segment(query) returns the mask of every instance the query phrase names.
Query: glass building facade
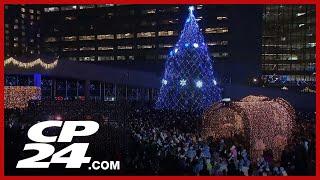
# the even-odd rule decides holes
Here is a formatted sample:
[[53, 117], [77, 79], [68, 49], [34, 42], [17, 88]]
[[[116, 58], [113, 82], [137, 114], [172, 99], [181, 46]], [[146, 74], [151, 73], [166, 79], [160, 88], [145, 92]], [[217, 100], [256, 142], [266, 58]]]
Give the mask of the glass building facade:
[[276, 86], [302, 86], [315, 87], [316, 57], [315, 58], [316, 50], [316, 40], [315, 36], [316, 32], [315, 19], [315, 5], [268, 5], [264, 7], [263, 20], [262, 59], [262, 76], [263, 80], [267, 85]]

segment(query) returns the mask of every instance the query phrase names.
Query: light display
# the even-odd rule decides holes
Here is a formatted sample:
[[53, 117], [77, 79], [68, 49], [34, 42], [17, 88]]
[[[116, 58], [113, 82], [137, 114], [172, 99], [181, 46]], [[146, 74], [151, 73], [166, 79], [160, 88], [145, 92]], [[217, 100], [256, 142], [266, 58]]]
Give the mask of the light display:
[[189, 8], [189, 15], [185, 23], [179, 39], [174, 48], [170, 52], [165, 65], [165, 70], [158, 98], [156, 104], [156, 109], [164, 109], [180, 111], [201, 111], [208, 107], [213, 103], [221, 99], [221, 91], [217, 84], [213, 67], [213, 62], [208, 51], [207, 45], [205, 44], [203, 36], [200, 30], [193, 12], [195, 7], [191, 6]]
[[41, 88], [33, 86], [5, 86], [4, 91], [4, 95], [5, 109], [10, 109], [14, 108], [23, 109], [27, 107], [30, 100], [40, 100], [41, 98]]
[[18, 66], [18, 67], [27, 69], [32, 68], [37, 65], [39, 65], [45, 69], [52, 69], [56, 67], [58, 63], [58, 60], [53, 61], [55, 62], [50, 63], [46, 63], [44, 62], [39, 58], [33, 61], [25, 63], [26, 62], [21, 62], [11, 57], [7, 59], [4, 62], [4, 66], [11, 64]]
[[253, 161], [256, 161], [262, 154], [264, 150], [271, 149], [276, 160], [279, 160], [281, 153], [291, 136], [294, 125], [295, 113], [291, 105], [282, 98], [272, 99], [262, 96], [248, 96], [239, 101], [226, 105], [222, 103], [218, 103], [214, 105], [204, 113], [204, 126], [202, 130], [202, 134], [205, 138], [211, 136], [215, 139], [232, 137], [236, 134], [244, 136], [249, 143], [250, 153]]

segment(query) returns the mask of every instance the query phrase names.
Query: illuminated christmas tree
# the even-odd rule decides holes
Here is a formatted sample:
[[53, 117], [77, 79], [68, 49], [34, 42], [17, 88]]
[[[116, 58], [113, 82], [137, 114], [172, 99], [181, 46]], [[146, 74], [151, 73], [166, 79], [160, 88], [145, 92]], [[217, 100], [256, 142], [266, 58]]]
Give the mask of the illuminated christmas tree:
[[210, 56], [201, 31], [200, 30], [193, 12], [195, 7], [190, 6], [188, 19], [186, 21], [178, 41], [170, 53], [166, 62], [164, 75], [162, 80], [162, 84], [156, 104], [156, 109], [164, 109], [180, 111], [190, 111], [194, 112], [203, 110], [221, 99], [221, 91], [217, 84], [213, 67], [213, 62]]

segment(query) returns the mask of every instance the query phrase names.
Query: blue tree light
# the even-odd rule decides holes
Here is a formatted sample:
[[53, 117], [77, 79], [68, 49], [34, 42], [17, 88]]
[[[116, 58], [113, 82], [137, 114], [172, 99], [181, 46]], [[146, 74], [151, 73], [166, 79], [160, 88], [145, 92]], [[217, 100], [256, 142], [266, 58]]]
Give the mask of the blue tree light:
[[181, 82], [179, 84], [182, 86], [186, 86], [186, 81], [187, 80], [183, 79], [179, 81]]
[[174, 48], [170, 52], [170, 56], [167, 57], [163, 79], [171, 83], [164, 84], [163, 81], [156, 104], [156, 108], [180, 111], [201, 111], [212, 105], [215, 102], [221, 100], [221, 91], [217, 84], [212, 60], [210, 57], [207, 46], [204, 41], [204, 38], [197, 23], [196, 19], [193, 13], [195, 8], [192, 6], [189, 7], [189, 15], [185, 23], [179, 39]]
[[163, 85], [167, 85], [168, 82], [166, 81], [168, 80], [162, 79], [162, 83]]
[[201, 88], [202, 88], [203, 84], [203, 82], [199, 80], [196, 82], [196, 87]]

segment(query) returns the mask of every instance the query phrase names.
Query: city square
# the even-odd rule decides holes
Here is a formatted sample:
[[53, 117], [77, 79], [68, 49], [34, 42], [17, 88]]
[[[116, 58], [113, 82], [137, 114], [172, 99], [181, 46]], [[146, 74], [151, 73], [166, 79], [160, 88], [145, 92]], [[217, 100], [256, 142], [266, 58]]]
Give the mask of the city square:
[[[4, 61], [5, 77], [4, 97], [5, 116], [5, 174], [10, 175], [179, 175], [202, 176], [278, 176], [315, 175], [316, 163], [315, 143], [316, 139], [316, 46], [315, 5], [184, 5], [178, 4], [164, 5], [99, 4], [65, 5], [61, 4], [31, 5], [5, 5], [5, 57]], [[50, 164], [49, 168], [25, 169], [16, 167], [18, 161], [36, 155], [30, 151], [24, 151], [25, 143], [31, 143], [29, 130], [36, 124], [47, 121], [59, 121], [63, 123], [78, 121], [97, 122], [100, 130], [85, 137], [75, 137], [72, 141], [90, 143], [87, 154], [93, 159], [112, 164], [114, 160], [121, 163], [119, 171], [94, 170], [84, 165], [77, 169], [67, 169], [62, 163]], [[59, 127], [44, 128], [42, 134], [50, 137], [60, 133]], [[63, 151], [68, 144], [63, 141], [53, 143], [55, 149]]]

